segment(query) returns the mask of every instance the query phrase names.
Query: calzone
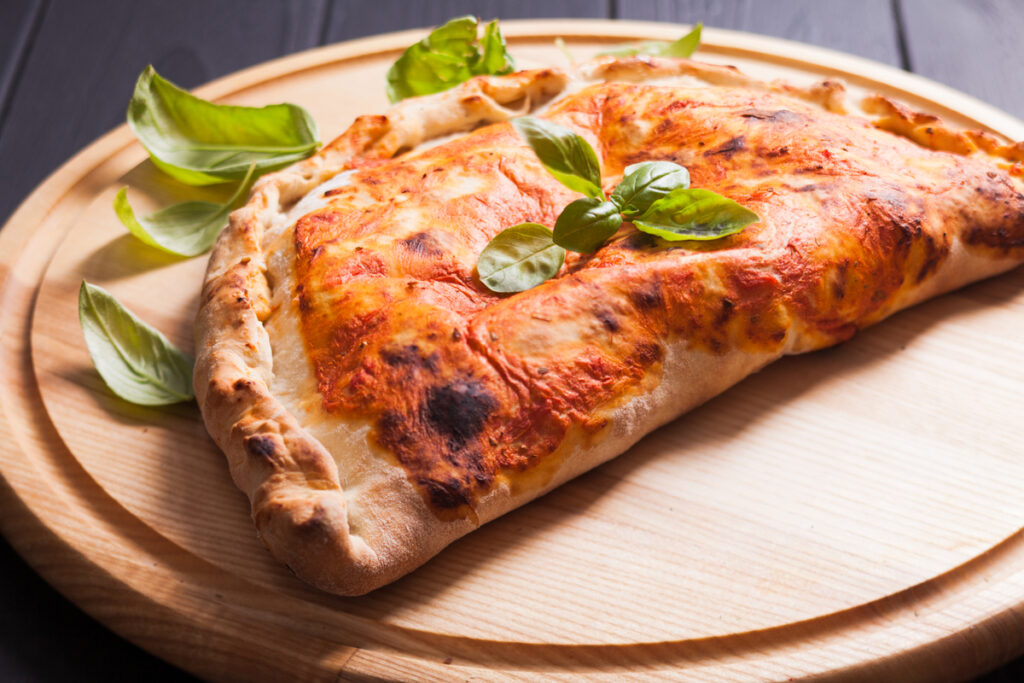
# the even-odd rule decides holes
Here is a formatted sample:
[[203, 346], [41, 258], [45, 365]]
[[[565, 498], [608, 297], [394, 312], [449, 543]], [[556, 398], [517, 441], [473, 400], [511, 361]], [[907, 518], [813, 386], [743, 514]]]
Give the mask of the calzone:
[[[406, 100], [382, 115], [365, 115], [315, 156], [257, 181], [247, 205], [233, 213], [211, 256], [197, 319], [196, 392], [209, 432], [226, 454], [234, 480], [250, 499], [256, 529], [269, 551], [304, 580], [334, 594], [361, 595], [415, 569], [455, 539], [629, 448], [636, 440], [780, 357], [834, 345], [905, 306], [1007, 269], [1024, 260], [1024, 148], [980, 132], [963, 131], [877, 95], [850, 114], [842, 84], [828, 81], [807, 89], [755, 81], [730, 68], [662, 57], [603, 58], [567, 70], [545, 69], [471, 80], [445, 93]], [[620, 181], [627, 165], [665, 159], [689, 168], [693, 186], [713, 190], [755, 211], [761, 219], [737, 234], [709, 242], [665, 242], [627, 223], [597, 253], [569, 255], [557, 276], [528, 291], [499, 296], [480, 283], [474, 266], [491, 237], [518, 222], [552, 225], [562, 209], [579, 196], [550, 175], [508, 120], [529, 112], [577, 132], [597, 150], [606, 193]]]

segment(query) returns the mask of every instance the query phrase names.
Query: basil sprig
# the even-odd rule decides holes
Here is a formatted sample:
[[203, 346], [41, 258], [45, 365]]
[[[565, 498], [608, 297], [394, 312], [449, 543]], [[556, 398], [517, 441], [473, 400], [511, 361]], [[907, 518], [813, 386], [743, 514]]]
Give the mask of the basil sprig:
[[494, 292], [503, 293], [525, 291], [553, 277], [564, 263], [565, 249], [588, 254], [598, 250], [629, 219], [638, 230], [670, 241], [718, 239], [737, 232], [760, 219], [757, 214], [732, 200], [709, 190], [689, 188], [690, 178], [686, 168], [669, 161], [649, 161], [628, 166], [621, 181], [607, 198], [601, 189], [600, 166], [592, 147], [581, 137], [564, 127], [533, 117], [521, 117], [512, 122], [549, 172], [567, 187], [587, 195], [570, 203], [558, 216], [553, 231], [537, 223], [525, 223], [508, 228], [493, 238], [478, 257], [477, 272], [482, 283]]
[[485, 25], [482, 37], [478, 39], [478, 19], [473, 16], [463, 16], [451, 20], [408, 48], [390, 68], [387, 74], [387, 94], [392, 103], [410, 97], [440, 92], [451, 88], [474, 76], [486, 74], [499, 75], [510, 73], [514, 68], [514, 61], [507, 51], [505, 41], [496, 19]]
[[252, 165], [232, 196], [223, 204], [204, 201], [186, 201], [162, 209], [143, 217], [137, 217], [127, 198], [127, 188], [122, 188], [115, 197], [113, 204], [115, 212], [122, 223], [134, 236], [148, 245], [172, 254], [188, 257], [196, 256], [209, 250], [227, 221], [229, 213], [244, 196], [256, 167]]
[[600, 53], [599, 56], [611, 56], [626, 57], [640, 55], [686, 58], [690, 57], [700, 44], [702, 23], [698, 23], [690, 32], [674, 42], [662, 41], [647, 41], [617, 49]]
[[191, 185], [203, 185], [243, 179], [251, 165], [255, 165], [257, 175], [302, 159], [313, 153], [319, 145], [316, 123], [305, 109], [293, 104], [276, 104], [258, 108], [215, 104], [194, 96], [163, 78], [150, 65], [139, 76], [127, 113], [127, 122], [159, 168], [181, 182]]
[[523, 116], [512, 120], [512, 124], [534, 151], [541, 162], [550, 173], [564, 185], [589, 197], [606, 199], [601, 187], [601, 171], [596, 153], [587, 141], [567, 128], [546, 120], [530, 116]]
[[130, 402], [143, 405], [165, 405], [190, 400], [194, 397], [192, 382], [192, 359], [172, 344], [163, 334], [140, 320], [107, 291], [83, 280], [80, 288], [78, 309], [81, 326], [90, 355], [97, 370], [109, 388], [118, 396]]
[[189, 257], [203, 253], [211, 247], [231, 210], [244, 195], [252, 179], [266, 171], [298, 161], [312, 154], [319, 145], [316, 125], [309, 113], [294, 104], [277, 104], [259, 108], [215, 104], [194, 96], [160, 76], [150, 65], [139, 75], [127, 115], [128, 123], [150, 155], [154, 164], [180, 182], [191, 185], [200, 185], [238, 181], [237, 190], [225, 204], [201, 201], [187, 201], [166, 208], [144, 217], [137, 217], [128, 201], [125, 188], [114, 199], [115, 213], [132, 234], [148, 245], [170, 253]]

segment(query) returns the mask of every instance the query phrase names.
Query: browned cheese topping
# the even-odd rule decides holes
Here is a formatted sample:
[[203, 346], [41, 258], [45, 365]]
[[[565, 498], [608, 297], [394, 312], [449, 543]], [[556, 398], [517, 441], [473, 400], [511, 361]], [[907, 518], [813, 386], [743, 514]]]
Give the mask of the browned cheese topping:
[[557, 183], [508, 123], [486, 126], [453, 142], [362, 166], [349, 184], [332, 191], [331, 205], [299, 219], [295, 232], [301, 328], [326, 410], [368, 417], [375, 426], [373, 438], [396, 458], [439, 516], [467, 510], [496, 484], [543, 472], [571, 427], [593, 436], [607, 426], [601, 412], [657, 382], [668, 343], [715, 355], [737, 350], [780, 353], [799, 322], [803, 349], [835, 344], [884, 315], [896, 295], [934, 275], [951, 249], [953, 235], [961, 235], [969, 248], [1010, 252], [1024, 247], [1024, 200], [1008, 174], [978, 160], [927, 149], [852, 117], [835, 115], [786, 96], [725, 87], [686, 88], [600, 83], [560, 101], [546, 116], [586, 137], [600, 155], [607, 192], [619, 181], [626, 165], [649, 160], [670, 160], [689, 168], [693, 185], [723, 194], [760, 214], [762, 220], [736, 235], [710, 242], [665, 243], [626, 224], [609, 244], [591, 256], [570, 254], [559, 276], [531, 290], [510, 296], [496, 296], [475, 280], [476, 257], [492, 237], [504, 228], [526, 221], [550, 225], [576, 194]]

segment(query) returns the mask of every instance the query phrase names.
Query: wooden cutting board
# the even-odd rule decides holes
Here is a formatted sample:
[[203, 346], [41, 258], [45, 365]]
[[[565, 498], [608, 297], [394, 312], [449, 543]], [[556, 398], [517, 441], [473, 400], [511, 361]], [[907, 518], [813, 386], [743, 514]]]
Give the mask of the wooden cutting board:
[[[1024, 385], [1024, 273], [1020, 270], [906, 311], [837, 348], [779, 362], [638, 444], [630, 452], [459, 541], [415, 573], [362, 599], [337, 598], [305, 586], [272, 559], [256, 538], [244, 496], [236, 489], [193, 404], [157, 410], [131, 406], [113, 397], [93, 370], [78, 326], [75, 295], [82, 278], [103, 286], [186, 349], [206, 257], [184, 260], [163, 256], [130, 238], [111, 211], [112, 196], [124, 185], [139, 212], [182, 199], [182, 192], [161, 177], [124, 125], [71, 159], [28, 198], [0, 234], [0, 366], [2, 370], [0, 468], [4, 483], [0, 527], [17, 549], [48, 581], [95, 617], [137, 644], [200, 676], [220, 680], [652, 678], [720, 681], [828, 677], [836, 679], [953, 680], [968, 677], [1024, 652], [1024, 427], [1017, 400]], [[402, 49], [424, 33], [405, 32], [318, 49], [252, 68], [199, 89], [203, 97], [250, 106], [291, 100], [311, 110], [326, 141], [341, 132], [357, 114], [385, 109], [384, 72]], [[738, 65], [753, 75], [806, 82], [840, 75], [854, 91], [882, 91], [957, 122], [1024, 140], [1024, 124], [971, 98], [890, 67], [808, 46], [727, 31], [707, 30], [699, 58]], [[560, 35], [578, 60], [622, 40], [677, 38], [687, 27], [636, 22], [522, 21], [503, 25], [520, 67], [568, 61], [552, 40]], [[190, 197], [213, 198], [210, 189], [186, 191]]]

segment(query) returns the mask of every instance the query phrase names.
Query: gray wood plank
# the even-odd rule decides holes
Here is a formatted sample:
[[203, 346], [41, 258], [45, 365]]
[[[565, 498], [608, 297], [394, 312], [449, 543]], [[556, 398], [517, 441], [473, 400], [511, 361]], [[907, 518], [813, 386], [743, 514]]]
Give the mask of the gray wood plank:
[[529, 18], [594, 17], [604, 18], [610, 16], [611, 0], [440, 0], [429, 2], [408, 2], [404, 0], [334, 0], [329, 15], [326, 34], [327, 41], [332, 42], [405, 29], [437, 26], [456, 16], [473, 14], [485, 20]]
[[889, 0], [861, 0], [857, 2], [846, 0], [738, 0], [727, 2], [716, 0], [617, 0], [617, 17], [624, 19], [642, 19], [692, 24], [702, 21], [707, 26], [752, 32], [818, 45], [899, 66], [901, 62], [895, 16]]
[[54, 0], [46, 10], [14, 90], [5, 124], [0, 133], [0, 174], [6, 185], [0, 199], [0, 224], [35, 185], [77, 150], [122, 121], [137, 74], [150, 62], [165, 76], [189, 88], [216, 77], [271, 58], [318, 44], [327, 0], [298, 0], [290, 3], [277, 0], [163, 0], [141, 3], [130, 0]]
[[1021, 38], [1024, 34], [1024, 3], [1020, 0], [899, 0], [898, 5], [906, 36], [910, 66], [913, 71], [973, 95], [1018, 117], [1024, 118], [1024, 91], [1021, 70], [1024, 64], [1021, 48]]
[[4, 0], [0, 5], [0, 130], [5, 116], [11, 89], [21, 65], [34, 28], [43, 6], [42, 0]]

